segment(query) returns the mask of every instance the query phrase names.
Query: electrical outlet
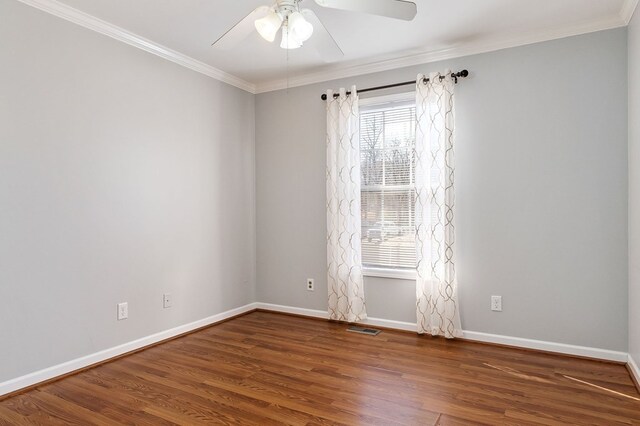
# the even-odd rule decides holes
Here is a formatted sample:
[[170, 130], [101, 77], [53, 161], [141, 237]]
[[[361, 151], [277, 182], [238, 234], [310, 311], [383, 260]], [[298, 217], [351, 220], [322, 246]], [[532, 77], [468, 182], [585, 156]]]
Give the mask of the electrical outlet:
[[119, 303], [117, 306], [117, 319], [119, 320], [123, 320], [128, 318], [128, 303], [126, 302], [122, 302], [124, 303]]
[[491, 310], [501, 312], [502, 310], [502, 296], [491, 296]]
[[168, 308], [172, 307], [172, 295], [169, 293], [165, 293], [163, 296], [163, 308]]
[[314, 279], [310, 278], [308, 278], [307, 281], [307, 290], [310, 291], [314, 291]]

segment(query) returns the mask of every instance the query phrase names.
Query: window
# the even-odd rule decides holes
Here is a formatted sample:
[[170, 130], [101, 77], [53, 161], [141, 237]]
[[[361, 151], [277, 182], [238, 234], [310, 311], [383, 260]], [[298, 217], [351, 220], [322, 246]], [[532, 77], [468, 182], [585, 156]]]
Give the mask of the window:
[[[380, 103], [381, 99], [374, 100], [371, 105], [361, 101], [360, 124], [361, 171], [361, 185], [362, 259], [365, 275], [379, 275], [411, 278], [416, 265], [415, 240], [415, 197], [414, 174], [415, 162], [414, 157], [415, 135], [415, 102], [406, 100], [407, 96], [403, 95], [404, 100], [390, 102]], [[386, 270], [387, 274], [379, 273]]]

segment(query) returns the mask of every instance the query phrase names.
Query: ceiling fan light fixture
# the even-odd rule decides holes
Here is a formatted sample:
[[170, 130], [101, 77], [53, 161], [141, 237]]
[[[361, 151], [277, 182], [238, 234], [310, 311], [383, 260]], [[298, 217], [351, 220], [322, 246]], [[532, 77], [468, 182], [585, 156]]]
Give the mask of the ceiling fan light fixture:
[[247, 38], [255, 29], [265, 41], [272, 42], [278, 37], [278, 32], [282, 30], [280, 47], [287, 49], [297, 49], [311, 37], [318, 38], [313, 47], [318, 50], [324, 62], [335, 62], [344, 57], [344, 52], [313, 9], [300, 9], [301, 3], [308, 4], [314, 2], [318, 7], [364, 13], [409, 21], [413, 20], [417, 13], [416, 0], [260, 0], [270, 4], [264, 4], [256, 8], [212, 43], [217, 49], [227, 50], [237, 45]]
[[296, 49], [302, 46], [302, 43], [298, 39], [293, 31], [291, 30], [289, 24], [285, 23], [282, 28], [282, 38], [281, 42], [280, 47], [284, 49]]
[[288, 27], [300, 43], [303, 43], [309, 39], [313, 33], [314, 28], [312, 24], [308, 22], [300, 12], [296, 11], [288, 17]]
[[263, 38], [269, 42], [273, 42], [275, 38], [278, 31], [282, 25], [282, 19], [279, 14], [272, 10], [269, 14], [262, 18], [255, 21], [255, 27], [257, 31]]

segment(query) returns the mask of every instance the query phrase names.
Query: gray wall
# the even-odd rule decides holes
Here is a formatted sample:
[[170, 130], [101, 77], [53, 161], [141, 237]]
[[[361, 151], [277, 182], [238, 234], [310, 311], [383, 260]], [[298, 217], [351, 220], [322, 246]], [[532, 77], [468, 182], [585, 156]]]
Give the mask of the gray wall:
[[[319, 95], [327, 89], [357, 84], [360, 88], [414, 79], [418, 72], [468, 68], [472, 76], [457, 86], [457, 219], [458, 265], [463, 328], [467, 330], [627, 351], [627, 87], [627, 30], [623, 28], [447, 61], [257, 95], [256, 103], [257, 279], [258, 301], [315, 309], [326, 310], [325, 111]], [[415, 322], [415, 293], [412, 281], [366, 278], [365, 289], [370, 317]], [[504, 312], [496, 314], [489, 309], [490, 295], [503, 295]], [[306, 277], [316, 278], [316, 292], [305, 290]]]
[[[255, 301], [254, 150], [254, 96], [129, 46], [11, 0], [0, 0], [0, 301], [0, 382]], [[129, 302], [129, 320], [116, 322], [116, 303]], [[175, 306], [162, 310], [162, 292], [172, 292]]]
[[640, 118], [640, 51], [640, 13], [638, 8], [628, 28], [628, 56], [629, 66], [628, 71], [629, 99], [629, 159], [629, 250], [629, 352], [636, 363], [640, 363]]
[[[627, 275], [630, 270], [629, 308], [631, 353], [640, 360], [640, 272], [637, 225], [640, 195], [638, 123], [629, 121], [629, 249], [632, 262], [627, 266], [627, 83], [618, 77], [626, 72], [626, 29], [613, 30], [443, 62], [263, 94], [257, 97], [11, 0], [0, 0], [0, 299], [0, 339], [3, 343], [0, 382], [255, 301], [326, 310], [325, 187], [325, 112], [319, 96], [326, 88], [356, 84], [363, 87], [411, 79], [420, 71], [468, 68], [473, 74], [457, 87], [458, 117], [457, 185], [460, 294], [464, 329], [619, 350], [627, 350]], [[366, 278], [366, 291], [370, 317], [415, 322], [413, 281]], [[638, 74], [638, 17], [629, 31], [629, 75]], [[637, 116], [638, 84], [630, 78], [629, 117]], [[490, 294], [504, 296], [504, 313], [491, 313], [488, 307]], [[117, 322], [115, 305], [129, 301], [129, 320]], [[173, 293], [174, 308], [162, 310], [163, 292]], [[316, 278], [316, 292], [305, 291], [305, 278]]]

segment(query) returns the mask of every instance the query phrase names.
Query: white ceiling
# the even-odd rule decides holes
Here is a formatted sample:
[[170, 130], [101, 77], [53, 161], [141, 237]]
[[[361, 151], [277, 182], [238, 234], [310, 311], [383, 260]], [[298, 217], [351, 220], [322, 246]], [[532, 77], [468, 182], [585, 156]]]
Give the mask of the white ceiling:
[[454, 51], [468, 52], [471, 46], [484, 46], [484, 50], [515, 45], [625, 25], [638, 0], [414, 0], [418, 6], [418, 15], [414, 21], [408, 22], [358, 13], [326, 9], [318, 6], [311, 0], [303, 0], [302, 6], [314, 9], [345, 53], [344, 60], [326, 65], [314, 49], [313, 37], [300, 49], [288, 52], [261, 39], [255, 32], [234, 50], [221, 51], [211, 47], [211, 43], [257, 6], [270, 3], [274, 0], [59, 0], [60, 2], [244, 80], [260, 91], [281, 87], [286, 77], [295, 82], [305, 82], [321, 73], [335, 77], [355, 69], [377, 70], [375, 64], [385, 61], [387, 68], [408, 63], [413, 58], [423, 62], [433, 56], [455, 56]]

